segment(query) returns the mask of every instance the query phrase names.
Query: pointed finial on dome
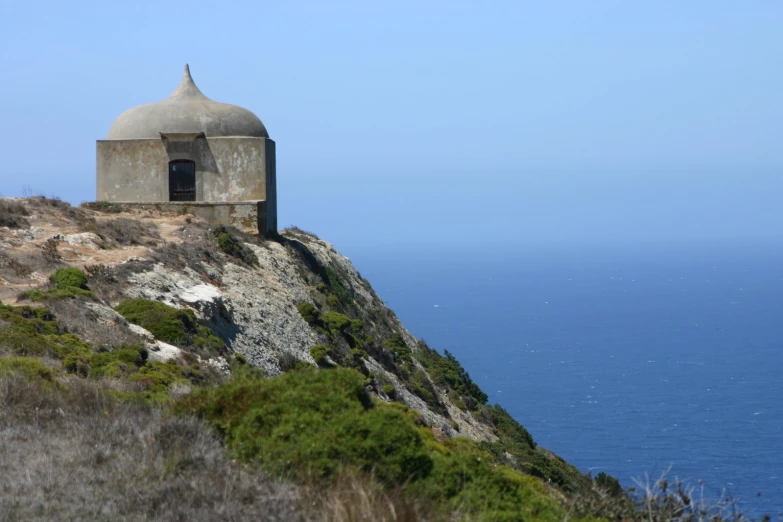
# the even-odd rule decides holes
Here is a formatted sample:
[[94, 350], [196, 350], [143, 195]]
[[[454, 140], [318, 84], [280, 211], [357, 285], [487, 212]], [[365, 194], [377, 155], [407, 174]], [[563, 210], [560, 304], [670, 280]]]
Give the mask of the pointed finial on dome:
[[170, 97], [201, 97], [206, 98], [193, 81], [188, 64], [185, 64], [184, 73], [179, 86], [172, 94]]

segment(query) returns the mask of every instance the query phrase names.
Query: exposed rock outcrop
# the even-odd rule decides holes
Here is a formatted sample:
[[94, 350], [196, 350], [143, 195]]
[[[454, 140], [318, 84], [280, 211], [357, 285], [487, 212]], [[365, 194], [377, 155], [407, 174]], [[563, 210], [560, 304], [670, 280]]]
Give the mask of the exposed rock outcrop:
[[[123, 213], [104, 214], [93, 210], [54, 206], [39, 208], [32, 204], [29, 213], [35, 227], [16, 229], [0, 228], [0, 242], [6, 255], [32, 264], [30, 273], [16, 276], [4, 269], [1, 274], [5, 282], [1, 296], [5, 302], [15, 302], [18, 291], [41, 283], [56, 266], [40, 260], [41, 245], [52, 237], [68, 247], [68, 263], [77, 266], [93, 265], [91, 284], [101, 301], [87, 304], [101, 322], [128, 329], [146, 339], [151, 359], [161, 361], [180, 356], [183, 349], [156, 339], [147, 330], [126, 323], [112, 308], [124, 299], [143, 298], [162, 302], [174, 307], [192, 309], [231, 350], [268, 375], [278, 374], [294, 361], [316, 364], [309, 350], [318, 343], [334, 343], [346, 358], [360, 338], [374, 349], [360, 352], [362, 361], [353, 361], [368, 377], [380, 399], [401, 401], [422, 414], [427, 423], [443, 435], [460, 434], [478, 440], [493, 440], [492, 429], [455, 405], [444, 388], [433, 385], [420, 361], [411, 357], [405, 372], [398, 371], [394, 356], [384, 346], [383, 340], [396, 333], [413, 353], [420, 348], [417, 339], [401, 324], [346, 257], [337, 252], [331, 244], [298, 229], [287, 230], [279, 238], [267, 240], [237, 235], [258, 261], [252, 265], [221, 253], [208, 225], [194, 217], [127, 208]], [[96, 227], [102, 220], [135, 219], [160, 241], [138, 245], [124, 237], [125, 245], [89, 230], [111, 230], [116, 227]], [[309, 302], [325, 313], [329, 310], [344, 311], [358, 330], [341, 338], [323, 324], [309, 323], [297, 307]], [[426, 397], [410, 383], [409, 374], [416, 373], [433, 393]], [[224, 373], [228, 370], [228, 362], [220, 356], [210, 363]]]

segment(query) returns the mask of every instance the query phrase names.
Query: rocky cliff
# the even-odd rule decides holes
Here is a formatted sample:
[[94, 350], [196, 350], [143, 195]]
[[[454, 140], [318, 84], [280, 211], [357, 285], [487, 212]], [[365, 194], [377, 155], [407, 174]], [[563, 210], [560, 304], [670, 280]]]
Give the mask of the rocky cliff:
[[[127, 334], [141, 335], [150, 348], [151, 358], [161, 360], [182, 356], [187, 349], [159, 340], [139, 326], [126, 322], [113, 308], [126, 299], [140, 298], [158, 301], [176, 308], [190, 309], [224, 341], [228, 351], [203, 357], [206, 363], [228, 373], [230, 359], [237, 354], [269, 376], [278, 374], [298, 361], [317, 366], [310, 349], [317, 345], [327, 348], [321, 364], [354, 365], [368, 376], [368, 387], [382, 400], [403, 402], [424, 416], [428, 424], [448, 436], [459, 434], [477, 440], [494, 441], [493, 431], [470, 412], [445, 385], [437, 386], [415, 353], [426, 348], [410, 334], [346, 257], [337, 252], [331, 244], [297, 228], [285, 229], [280, 236], [266, 239], [224, 229], [217, 235], [210, 225], [194, 216], [103, 205], [75, 208], [55, 200], [32, 198], [23, 200], [6, 200], [7, 215], [16, 217], [19, 226], [0, 228], [0, 296], [5, 304], [41, 306], [41, 300], [32, 301], [22, 293], [52, 285], [47, 277], [58, 267], [77, 266], [90, 274], [89, 287], [96, 297], [83, 303], [95, 321], [110, 324], [118, 339]], [[83, 332], [88, 341], [100, 343], [101, 339], [90, 339], [89, 327]], [[300, 310], [313, 310], [307, 319]]]

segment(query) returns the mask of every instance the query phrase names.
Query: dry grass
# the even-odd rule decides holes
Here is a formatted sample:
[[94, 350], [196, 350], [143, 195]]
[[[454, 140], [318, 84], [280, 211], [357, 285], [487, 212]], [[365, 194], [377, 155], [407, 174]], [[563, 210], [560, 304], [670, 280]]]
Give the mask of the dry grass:
[[227, 458], [220, 441], [212, 431], [196, 420], [184, 418], [167, 418], [158, 410], [141, 405], [119, 404], [97, 387], [81, 380], [68, 384], [68, 392], [52, 391], [19, 378], [0, 378], [0, 492], [0, 521], [31, 520], [186, 520], [190, 521], [233, 520], [306, 520], [300, 509], [300, 490], [290, 484], [276, 483], [261, 475], [247, 472]]
[[97, 221], [96, 230], [93, 231], [104, 239], [118, 245], [135, 245], [152, 246], [156, 245], [161, 238], [155, 225], [134, 219], [124, 218], [118, 218], [114, 219]]
[[0, 251], [0, 275], [7, 279], [11, 276], [24, 280], [26, 280], [32, 274], [33, 268], [20, 260], [4, 251]]
[[458, 517], [449, 517], [439, 516], [423, 502], [416, 501], [401, 489], [392, 492], [386, 491], [375, 481], [365, 476], [353, 474], [349, 472], [339, 478], [336, 484], [325, 490], [315, 487], [305, 488], [305, 498], [313, 508], [313, 518], [318, 521], [327, 522], [358, 522], [363, 521], [386, 522], [414, 522], [458, 519]]
[[23, 228], [27, 228], [31, 225], [26, 218], [29, 214], [24, 204], [16, 200], [0, 199], [0, 226], [8, 227], [14, 229]]
[[636, 487], [631, 488], [625, 496], [613, 496], [597, 487], [593, 494], [583, 494], [575, 496], [570, 502], [570, 511], [575, 517], [599, 517], [611, 520], [622, 520], [630, 522], [743, 522], [748, 520], [738, 509], [736, 500], [724, 491], [718, 494], [706, 494], [702, 483], [696, 485], [669, 478], [670, 467], [655, 480], [646, 475], [644, 479], [635, 479]]

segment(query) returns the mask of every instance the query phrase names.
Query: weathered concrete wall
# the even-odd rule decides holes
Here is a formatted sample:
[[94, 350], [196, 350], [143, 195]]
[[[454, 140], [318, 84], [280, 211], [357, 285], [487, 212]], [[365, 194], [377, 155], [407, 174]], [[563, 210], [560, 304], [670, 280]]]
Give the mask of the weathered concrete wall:
[[168, 183], [168, 165], [169, 159], [163, 140], [149, 140], [97, 141], [96, 177], [97, 201], [126, 201], [130, 202], [153, 201], [167, 201], [169, 188]]
[[[174, 160], [190, 160], [196, 163], [196, 201], [222, 201], [267, 200], [267, 172], [270, 166], [274, 169], [274, 142], [265, 138], [237, 137], [199, 138], [188, 140], [145, 139], [141, 140], [102, 140], [97, 142], [97, 199], [109, 201], [168, 201], [168, 163]], [[272, 154], [271, 162], [267, 155], [268, 149]]]
[[190, 160], [196, 164], [196, 202], [221, 202], [264, 201], [260, 232], [277, 231], [277, 216], [275, 143], [271, 139], [250, 137], [225, 137], [209, 138], [196, 134], [171, 134], [158, 139], [118, 140], [98, 140], [97, 145], [96, 171], [97, 179], [97, 200], [103, 201], [140, 203], [144, 202], [163, 203], [169, 201], [169, 162], [176, 160]]

